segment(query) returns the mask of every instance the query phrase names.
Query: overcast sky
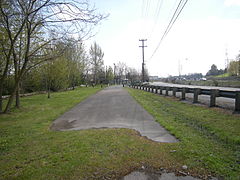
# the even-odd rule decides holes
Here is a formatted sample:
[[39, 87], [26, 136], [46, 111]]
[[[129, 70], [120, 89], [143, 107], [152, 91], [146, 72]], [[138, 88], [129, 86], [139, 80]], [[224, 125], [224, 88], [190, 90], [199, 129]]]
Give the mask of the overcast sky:
[[112, 65], [119, 61], [124, 62], [129, 66], [141, 70], [142, 56], [139, 39], [147, 39], [146, 43], [145, 54], [146, 66], [150, 74], [160, 76], [179, 75], [179, 66], [181, 74], [195, 73], [197, 72], [206, 74], [212, 64], [216, 64], [218, 68], [225, 68], [226, 50], [227, 49], [229, 59], [235, 58], [240, 49], [240, 0], [189, 0], [176, 22], [173, 26], [171, 30], [162, 42], [153, 57], [151, 57], [159, 42], [180, 0], [92, 0], [91, 3], [95, 5], [99, 12], [104, 13], [109, 13], [110, 15], [107, 20], [103, 21], [97, 29], [97, 35], [91, 39], [91, 43], [95, 41], [99, 44], [105, 53], [104, 60], [106, 65]]

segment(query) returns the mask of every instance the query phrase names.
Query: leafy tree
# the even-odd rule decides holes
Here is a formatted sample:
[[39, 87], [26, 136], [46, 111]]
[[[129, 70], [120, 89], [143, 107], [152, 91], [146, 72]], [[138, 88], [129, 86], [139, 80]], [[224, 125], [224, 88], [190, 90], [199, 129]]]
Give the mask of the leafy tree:
[[113, 81], [114, 79], [114, 74], [113, 70], [111, 66], [110, 65], [107, 69], [106, 73], [106, 77], [107, 83], [109, 83]]
[[[82, 38], [83, 37], [89, 36], [93, 26], [106, 17], [95, 13], [94, 9], [90, 8], [88, 2], [69, 0], [68, 1], [62, 0], [43, 0], [39, 1], [33, 0], [16, 0], [18, 1], [10, 0], [0, 0], [0, 36], [1, 50], [4, 54], [1, 58], [0, 93], [0, 112], [2, 112], [2, 101], [3, 85], [8, 73], [11, 69], [13, 64], [14, 69], [15, 81], [14, 87], [12, 91], [4, 112], [8, 112], [11, 106], [15, 94], [18, 96], [20, 82], [26, 72], [42, 63], [60, 56], [63, 51], [52, 54], [48, 49], [54, 47], [57, 40], [63, 39], [69, 35], [80, 33]], [[19, 102], [17, 102], [17, 106], [19, 106]]]
[[238, 62], [238, 76], [240, 76], [240, 54], [238, 54], [236, 58], [236, 59]]
[[239, 73], [239, 62], [237, 61], [231, 61], [228, 66], [228, 72], [230, 76], [237, 76]]
[[69, 47], [64, 55], [67, 60], [68, 65], [68, 76], [69, 86], [70, 86], [74, 89], [75, 86], [81, 83], [82, 79], [83, 79], [87, 56], [86, 58], [86, 54], [83, 43], [81, 41], [80, 43], [72, 41], [71, 45]]
[[211, 67], [211, 68], [207, 73], [206, 75], [209, 76], [214, 75], [212, 76], [217, 75], [218, 75], [218, 69], [216, 65], [214, 63]]

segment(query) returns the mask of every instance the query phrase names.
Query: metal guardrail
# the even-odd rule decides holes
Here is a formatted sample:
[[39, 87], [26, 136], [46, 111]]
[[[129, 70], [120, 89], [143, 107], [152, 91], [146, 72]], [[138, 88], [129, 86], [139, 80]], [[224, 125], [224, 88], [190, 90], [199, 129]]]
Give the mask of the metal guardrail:
[[181, 92], [181, 99], [184, 100], [186, 99], [186, 93], [193, 93], [193, 103], [197, 103], [198, 101], [198, 96], [201, 95], [209, 95], [210, 97], [210, 102], [209, 106], [212, 107], [216, 106], [216, 99], [217, 97], [221, 97], [235, 99], [235, 110], [236, 112], [240, 112], [240, 91], [231, 91], [215, 89], [194, 88], [182, 87], [176, 87], [164, 86], [144, 85], [130, 85], [131, 87], [143, 90], [154, 93], [158, 93], [161, 95], [163, 94], [163, 90], [165, 90], [165, 95], [168, 96], [168, 92], [171, 91], [172, 91], [173, 96], [177, 97], [176, 96], [176, 92]]

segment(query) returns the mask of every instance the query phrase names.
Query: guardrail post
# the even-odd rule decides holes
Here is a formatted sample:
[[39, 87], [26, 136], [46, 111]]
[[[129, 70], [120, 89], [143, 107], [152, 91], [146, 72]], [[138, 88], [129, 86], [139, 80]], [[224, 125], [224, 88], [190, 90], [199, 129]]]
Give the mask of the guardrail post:
[[236, 112], [240, 112], [240, 91], [236, 91], [235, 100], [235, 110]]
[[185, 100], [186, 98], [186, 88], [182, 88], [182, 95], [181, 100]]
[[151, 92], [154, 93], [154, 88], [156, 87], [152, 86], [150, 87], [152, 87]]
[[164, 88], [160, 87], [160, 91], [159, 94], [162, 95], [163, 93], [162, 94], [163, 89]]
[[169, 87], [166, 87], [165, 96], [168, 96]]
[[212, 107], [216, 106], [216, 98], [218, 95], [218, 90], [216, 89], [211, 89], [210, 94], [210, 105], [208, 106]]
[[176, 97], [177, 88], [175, 86], [173, 89], [173, 96]]
[[194, 91], [194, 96], [193, 103], [198, 103], [198, 96], [200, 93], [201, 89], [197, 88], [195, 88]]
[[157, 85], [155, 88], [155, 92], [157, 95], [159, 87]]
[[150, 92], [150, 88], [152, 87], [148, 86], [148, 92]]

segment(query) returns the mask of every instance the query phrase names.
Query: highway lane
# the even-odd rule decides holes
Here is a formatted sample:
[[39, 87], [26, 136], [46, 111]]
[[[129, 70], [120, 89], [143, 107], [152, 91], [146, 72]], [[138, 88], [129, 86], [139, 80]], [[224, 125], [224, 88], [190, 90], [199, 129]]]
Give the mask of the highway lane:
[[165, 86], [176, 87], [180, 87], [195, 88], [210, 89], [216, 89], [230, 91], [240, 91], [240, 88], [223, 87], [208, 86], [204, 86], [188, 85], [176, 84], [161, 82], [154, 82], [149, 84], [154, 85]]
[[[221, 87], [207, 86], [203, 86], [187, 85], [175, 84], [160, 82], [154, 82], [149, 84], [159, 86], [177, 87], [197, 88], [208, 89], [216, 89], [228, 91], [240, 91], [240, 88]], [[231, 110], [234, 110], [235, 106], [235, 99], [221, 97], [217, 97], [216, 100], [216, 106], [219, 107]], [[199, 95], [199, 103], [207, 105], [209, 105], [210, 101], [210, 96], [206, 95]], [[191, 101], [192, 103], [193, 99], [193, 94], [191, 93], [187, 93], [186, 96], [186, 100], [190, 102]], [[180, 98], [181, 96], [181, 92], [177, 92], [176, 95], [176, 96]], [[172, 92], [169, 92], [169, 95], [172, 95]], [[165, 93], [164, 90], [163, 93]]]

